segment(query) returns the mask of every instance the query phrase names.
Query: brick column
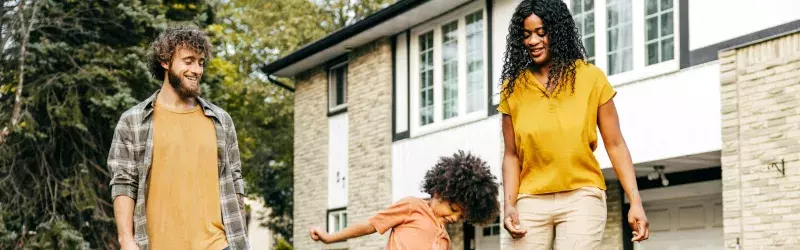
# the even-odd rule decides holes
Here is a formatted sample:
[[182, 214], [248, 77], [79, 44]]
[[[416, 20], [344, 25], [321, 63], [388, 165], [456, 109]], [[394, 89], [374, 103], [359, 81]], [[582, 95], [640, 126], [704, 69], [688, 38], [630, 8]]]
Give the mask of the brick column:
[[[723, 141], [722, 162], [724, 236], [726, 249], [736, 249], [737, 238], [743, 249], [791, 249], [800, 245], [800, 161], [800, 74], [800, 34], [793, 34], [719, 53], [721, 88], [722, 137]], [[785, 160], [785, 176], [768, 165]]]
[[325, 227], [327, 207], [328, 140], [327, 93], [327, 74], [321, 67], [309, 71], [297, 77], [295, 94], [294, 115], [294, 208], [293, 242], [295, 249], [319, 249], [322, 244], [313, 242], [308, 235], [308, 228], [314, 226]]

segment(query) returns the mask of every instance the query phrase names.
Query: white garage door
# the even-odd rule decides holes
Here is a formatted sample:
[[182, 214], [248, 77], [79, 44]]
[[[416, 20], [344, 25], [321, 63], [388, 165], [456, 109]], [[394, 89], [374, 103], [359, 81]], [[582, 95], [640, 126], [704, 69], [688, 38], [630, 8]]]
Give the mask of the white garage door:
[[477, 250], [500, 250], [500, 231], [504, 229], [500, 225], [499, 217], [493, 224], [487, 225], [483, 227], [479, 226], [475, 226], [476, 244], [477, 248], [471, 248]]
[[717, 195], [702, 196], [669, 200], [645, 202], [644, 207], [651, 226], [650, 240], [634, 245], [636, 250], [712, 250], [724, 249], [723, 240], [723, 227], [721, 197], [718, 193]]

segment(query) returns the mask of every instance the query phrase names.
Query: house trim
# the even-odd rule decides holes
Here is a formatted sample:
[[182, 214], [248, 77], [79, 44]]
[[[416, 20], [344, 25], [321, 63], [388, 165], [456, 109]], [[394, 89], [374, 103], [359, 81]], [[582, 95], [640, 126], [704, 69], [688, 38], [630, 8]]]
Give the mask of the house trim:
[[299, 49], [296, 51], [284, 57], [262, 67], [261, 71], [267, 74], [271, 74], [298, 62], [310, 56], [320, 52], [330, 47], [340, 43], [358, 34], [374, 27], [422, 4], [430, 0], [400, 0], [396, 3], [391, 5], [368, 16], [363, 20], [351, 25], [338, 30], [325, 37]]
[[800, 31], [800, 20], [794, 21], [775, 26], [731, 39], [707, 46], [693, 50], [689, 52], [689, 66], [697, 65], [717, 60], [719, 51], [733, 49], [745, 46], [788, 34], [798, 32]]
[[487, 26], [486, 30], [486, 34], [488, 38], [487, 47], [487, 89], [487, 116], [492, 116], [498, 113], [497, 109], [497, 105], [494, 105], [492, 96], [494, 91], [493, 90], [494, 85], [493, 64], [492, 65], [493, 59], [493, 14], [492, 16], [493, 8], [493, 0], [486, 0], [485, 7]]

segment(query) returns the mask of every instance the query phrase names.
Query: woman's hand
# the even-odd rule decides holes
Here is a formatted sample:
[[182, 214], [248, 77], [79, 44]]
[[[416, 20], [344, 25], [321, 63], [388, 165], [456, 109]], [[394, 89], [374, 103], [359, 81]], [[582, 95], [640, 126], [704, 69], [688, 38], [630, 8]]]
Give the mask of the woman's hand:
[[638, 242], [649, 239], [649, 222], [645, 214], [645, 212], [641, 204], [636, 204], [631, 206], [628, 215], [628, 222], [632, 229], [634, 237], [632, 239], [633, 242]]
[[514, 239], [518, 239], [524, 237], [527, 232], [526, 230], [522, 230], [519, 226], [520, 224], [519, 220], [519, 216], [514, 206], [509, 204], [505, 205], [504, 227]]

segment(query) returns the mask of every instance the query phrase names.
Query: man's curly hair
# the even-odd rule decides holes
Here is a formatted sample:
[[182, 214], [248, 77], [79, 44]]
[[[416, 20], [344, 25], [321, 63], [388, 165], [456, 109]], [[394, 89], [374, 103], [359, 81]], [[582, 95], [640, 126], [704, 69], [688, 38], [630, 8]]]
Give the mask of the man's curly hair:
[[438, 163], [426, 173], [422, 187], [422, 191], [448, 202], [457, 204], [466, 210], [465, 218], [468, 222], [478, 224], [488, 224], [496, 220], [499, 213], [498, 191], [499, 187], [496, 176], [492, 175], [486, 162], [475, 156], [460, 150], [451, 157], [441, 157]]
[[[507, 41], [507, 47], [505, 52], [503, 69], [501, 75], [501, 80], [508, 81], [503, 90], [505, 97], [512, 95], [518, 79], [534, 62], [530, 57], [529, 50], [524, 44], [524, 20], [533, 13], [542, 19], [544, 31], [548, 38], [552, 64], [549, 70], [548, 84], [555, 84], [554, 94], [558, 94], [562, 89], [569, 87], [574, 94], [574, 81], [576, 72], [577, 60], [586, 60], [586, 50], [582, 42], [579, 31], [565, 3], [560, 0], [523, 0], [517, 7], [511, 19]], [[522, 82], [527, 85], [527, 79], [523, 77]]]
[[186, 26], [168, 28], [164, 31], [151, 43], [148, 56], [150, 71], [154, 78], [163, 81], [165, 76], [165, 70], [161, 65], [162, 62], [170, 63], [175, 52], [179, 49], [183, 48], [192, 50], [203, 56], [207, 62], [210, 58], [212, 50], [212, 46], [206, 32], [194, 27]]

